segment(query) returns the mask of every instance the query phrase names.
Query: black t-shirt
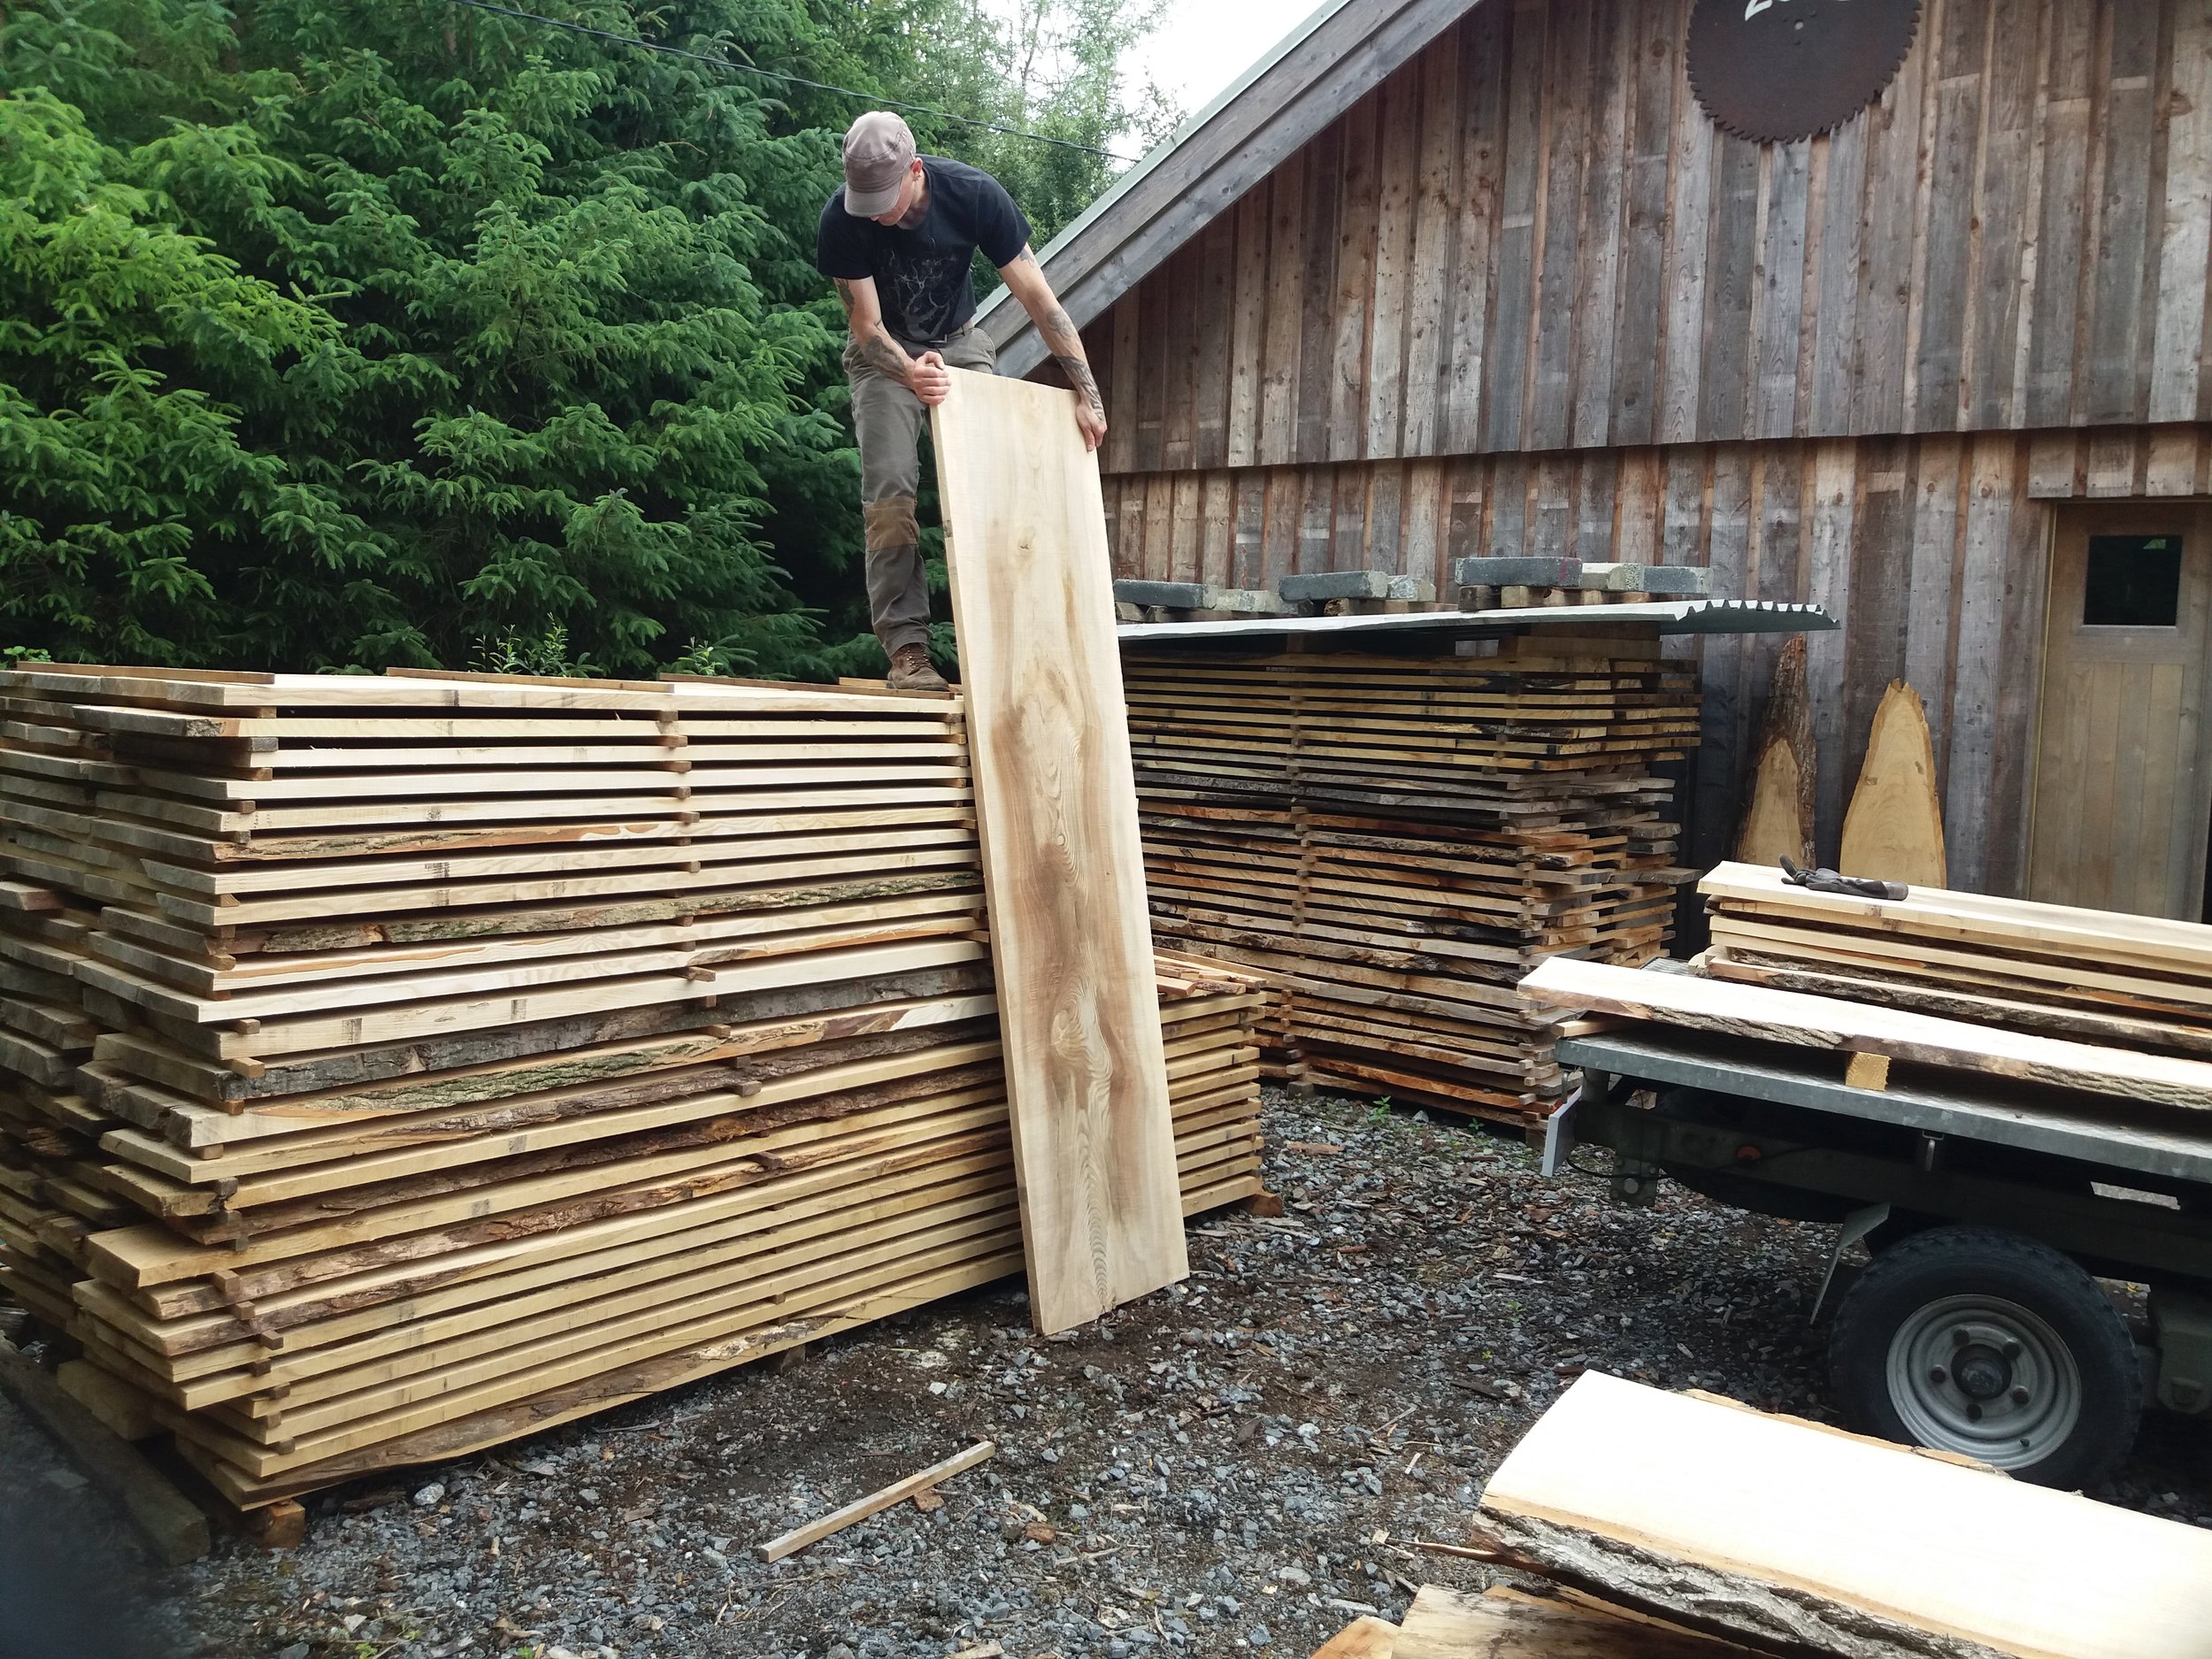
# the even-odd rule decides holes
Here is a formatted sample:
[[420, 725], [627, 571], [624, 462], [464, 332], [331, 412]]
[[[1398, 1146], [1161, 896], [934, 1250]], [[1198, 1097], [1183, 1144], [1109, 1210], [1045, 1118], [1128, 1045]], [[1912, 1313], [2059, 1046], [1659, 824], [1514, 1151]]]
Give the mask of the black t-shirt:
[[905, 230], [849, 214], [842, 186], [828, 199], [818, 225], [817, 265], [821, 273], [833, 279], [874, 278], [885, 322], [894, 335], [912, 346], [940, 344], [969, 321], [977, 308], [971, 277], [972, 256], [979, 248], [996, 268], [1010, 264], [1030, 240], [1031, 227], [1007, 190], [987, 173], [956, 160], [924, 155], [929, 204], [921, 224]]

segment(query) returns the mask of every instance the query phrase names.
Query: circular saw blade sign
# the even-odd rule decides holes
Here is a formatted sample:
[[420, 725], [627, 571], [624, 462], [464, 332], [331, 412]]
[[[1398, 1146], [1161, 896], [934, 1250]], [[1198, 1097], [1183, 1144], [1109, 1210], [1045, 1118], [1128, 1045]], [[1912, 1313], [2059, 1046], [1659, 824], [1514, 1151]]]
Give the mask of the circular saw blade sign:
[[1686, 69], [1698, 100], [1719, 127], [1761, 143], [1792, 142], [1825, 132], [1851, 118], [1881, 95], [1912, 46], [1919, 19], [1920, 0], [1697, 0], [1686, 35]]

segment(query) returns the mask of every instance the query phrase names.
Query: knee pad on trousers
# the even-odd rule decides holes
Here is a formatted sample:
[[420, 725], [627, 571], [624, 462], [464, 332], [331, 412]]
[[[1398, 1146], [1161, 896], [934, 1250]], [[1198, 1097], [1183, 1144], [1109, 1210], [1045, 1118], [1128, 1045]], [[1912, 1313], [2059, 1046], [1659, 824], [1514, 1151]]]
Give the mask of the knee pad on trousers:
[[920, 541], [914, 496], [895, 496], [864, 504], [866, 551], [874, 552], [916, 545]]

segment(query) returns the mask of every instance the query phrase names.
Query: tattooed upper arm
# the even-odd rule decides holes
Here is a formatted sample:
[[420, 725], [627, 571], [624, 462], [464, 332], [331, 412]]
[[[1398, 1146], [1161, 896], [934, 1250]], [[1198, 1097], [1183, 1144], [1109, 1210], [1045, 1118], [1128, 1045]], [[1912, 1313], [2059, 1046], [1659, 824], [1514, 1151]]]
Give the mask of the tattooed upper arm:
[[854, 285], [851, 280], [841, 278], [833, 278], [833, 286], [840, 302], [849, 317], [852, 313], [855, 304]]

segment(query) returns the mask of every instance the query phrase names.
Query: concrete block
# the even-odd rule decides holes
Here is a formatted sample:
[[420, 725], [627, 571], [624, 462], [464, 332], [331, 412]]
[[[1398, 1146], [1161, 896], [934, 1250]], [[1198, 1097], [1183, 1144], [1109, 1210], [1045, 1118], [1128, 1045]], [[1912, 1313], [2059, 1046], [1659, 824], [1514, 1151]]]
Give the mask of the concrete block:
[[1434, 603], [1437, 598], [1436, 585], [1429, 580], [1403, 575], [1391, 577], [1386, 598], [1393, 601], [1404, 601], [1417, 603]]
[[1205, 588], [1201, 584], [1131, 580], [1123, 580], [1114, 582], [1114, 596], [1117, 601], [1142, 607], [1163, 607], [1173, 609], [1198, 609], [1204, 602]]
[[1455, 580], [1463, 586], [1579, 587], [1582, 565], [1578, 559], [1531, 557], [1465, 557], [1455, 562]]
[[1202, 597], [1193, 608], [1225, 612], [1233, 616], [1290, 616], [1297, 614], [1297, 607], [1269, 590], [1239, 589], [1208, 586], [1200, 590]]
[[1277, 589], [1283, 600], [1294, 603], [1322, 603], [1336, 599], [1389, 598], [1393, 577], [1387, 572], [1365, 570], [1285, 576], [1278, 580]]
[[1709, 572], [1704, 567], [1651, 565], [1638, 564], [1585, 564], [1578, 587], [1610, 593], [1639, 592], [1671, 597], [1704, 595], [1709, 591]]

